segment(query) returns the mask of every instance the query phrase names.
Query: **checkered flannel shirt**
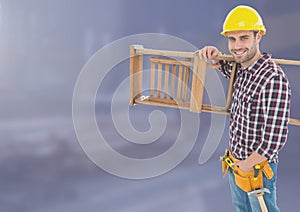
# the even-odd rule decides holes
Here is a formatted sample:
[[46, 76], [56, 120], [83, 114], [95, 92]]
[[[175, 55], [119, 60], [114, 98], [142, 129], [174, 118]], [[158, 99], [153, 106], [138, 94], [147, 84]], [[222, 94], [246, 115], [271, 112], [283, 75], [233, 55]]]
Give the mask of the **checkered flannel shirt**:
[[[232, 98], [230, 128], [230, 149], [234, 157], [241, 160], [245, 159], [254, 151], [268, 158], [269, 162], [278, 162], [278, 153], [286, 143], [288, 131], [288, 121], [290, 113], [290, 102], [291, 92], [288, 80], [282, 69], [272, 60], [270, 55], [264, 53], [263, 57], [258, 60], [249, 67], [245, 69], [238, 63]], [[225, 61], [220, 61], [220, 71], [228, 78], [230, 78], [232, 63]]]

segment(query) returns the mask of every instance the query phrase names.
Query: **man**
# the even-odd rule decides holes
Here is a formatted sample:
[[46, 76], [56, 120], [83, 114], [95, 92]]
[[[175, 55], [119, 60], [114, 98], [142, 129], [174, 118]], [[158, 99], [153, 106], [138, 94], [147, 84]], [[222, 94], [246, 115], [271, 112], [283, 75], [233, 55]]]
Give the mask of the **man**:
[[[224, 23], [222, 34], [228, 38], [228, 48], [237, 63], [231, 109], [229, 151], [226, 155], [231, 155], [233, 161], [233, 165], [229, 170], [229, 177], [232, 199], [237, 211], [260, 211], [260, 206], [256, 197], [247, 194], [248, 189], [253, 189], [252, 185], [246, 189], [240, 186], [239, 177], [236, 173], [242, 173], [254, 177], [255, 170], [261, 172], [263, 187], [269, 189], [271, 193], [264, 193], [264, 199], [268, 210], [274, 212], [279, 211], [276, 201], [276, 184], [278, 160], [278, 154], [286, 142], [288, 130], [288, 122], [290, 111], [290, 99], [291, 93], [288, 80], [281, 68], [271, 59], [270, 55], [260, 53], [259, 44], [262, 37], [266, 32], [262, 19], [256, 10], [247, 6], [236, 6], [227, 16]], [[229, 61], [217, 61], [216, 59], [221, 53], [215, 46], [206, 46], [198, 51], [200, 59], [210, 60], [214, 63], [219, 63], [219, 68], [226, 77], [230, 78], [232, 65]], [[271, 175], [267, 176], [267, 172], [255, 169], [256, 165], [262, 165], [266, 160], [266, 167], [271, 167]], [[251, 178], [250, 183], [256, 181]]]

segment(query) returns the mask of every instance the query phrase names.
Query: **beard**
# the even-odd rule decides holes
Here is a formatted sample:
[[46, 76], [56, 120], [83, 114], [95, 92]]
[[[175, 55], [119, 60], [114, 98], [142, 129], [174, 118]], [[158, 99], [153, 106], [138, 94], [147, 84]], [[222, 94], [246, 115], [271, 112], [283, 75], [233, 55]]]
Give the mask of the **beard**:
[[[231, 54], [232, 54], [234, 58], [237, 63], [245, 63], [253, 59], [257, 53], [257, 49], [258, 48], [254, 47], [250, 49], [247, 48], [240, 50], [241, 49], [237, 50], [231, 50]], [[246, 51], [248, 52], [244, 55], [243, 55], [240, 57], [233, 53], [234, 52], [236, 51]]]

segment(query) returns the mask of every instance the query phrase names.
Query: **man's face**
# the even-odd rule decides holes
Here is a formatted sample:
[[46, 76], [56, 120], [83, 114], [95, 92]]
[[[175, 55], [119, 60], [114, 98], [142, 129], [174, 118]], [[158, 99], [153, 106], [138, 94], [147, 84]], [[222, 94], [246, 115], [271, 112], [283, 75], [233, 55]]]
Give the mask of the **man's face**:
[[229, 32], [225, 35], [228, 37], [228, 47], [231, 53], [234, 57], [236, 62], [241, 63], [242, 65], [247, 67], [249, 65], [253, 62], [252, 60], [256, 55], [258, 51], [258, 44], [261, 38], [259, 33], [255, 37], [253, 31], [231, 31], [233, 32]]

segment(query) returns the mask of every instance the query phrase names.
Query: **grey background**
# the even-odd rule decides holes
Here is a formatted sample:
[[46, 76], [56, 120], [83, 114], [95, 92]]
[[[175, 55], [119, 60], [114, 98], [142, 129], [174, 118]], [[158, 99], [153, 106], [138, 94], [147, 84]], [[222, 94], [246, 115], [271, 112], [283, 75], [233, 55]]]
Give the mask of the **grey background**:
[[[25, 0], [2, 0], [0, 4], [0, 162], [0, 211], [7, 211], [180, 211], [233, 211], [227, 179], [223, 179], [218, 158], [227, 146], [228, 138], [228, 120], [224, 135], [220, 145], [210, 160], [205, 165], [198, 165], [197, 161], [208, 131], [207, 127], [210, 120], [210, 114], [201, 114], [201, 125], [196, 145], [186, 159], [176, 168], [162, 176], [146, 180], [129, 180], [110, 175], [93, 164], [83, 152], [76, 138], [72, 122], [72, 98], [74, 86], [81, 69], [91, 56], [107, 44], [123, 37], [139, 33], [164, 33], [179, 37], [200, 48], [204, 45], [215, 45], [227, 53], [226, 40], [219, 34], [225, 16], [229, 10], [238, 4], [247, 3], [247, 1], [226, 1], [222, 0], [202, 1], [196, 0], [184, 1], [176, 0], [172, 1], [102, 0]], [[124, 61], [111, 72], [100, 87], [96, 102], [96, 110], [99, 126], [113, 147], [123, 154], [139, 158], [152, 157], [165, 151], [171, 146], [180, 126], [180, 115], [178, 110], [159, 108], [168, 115], [168, 126], [165, 133], [155, 144], [141, 147], [129, 143], [118, 135], [112, 123], [110, 115], [110, 102], [114, 90], [129, 73], [128, 61]], [[263, 39], [261, 45], [262, 51], [272, 53], [273, 57], [289, 59], [300, 59], [300, 46], [299, 37], [300, 3], [296, 2], [262, 0], [251, 3], [262, 15], [267, 28], [267, 34]], [[294, 211], [298, 206], [300, 185], [298, 181], [300, 168], [297, 162], [299, 149], [299, 127], [291, 126], [287, 145], [281, 153], [281, 161], [278, 174], [278, 201], [282, 211]], [[292, 86], [293, 95], [292, 106], [292, 116], [300, 118], [299, 109], [299, 67], [285, 66], [285, 70]], [[133, 124], [141, 131], [148, 129], [148, 114], [154, 109], [146, 106], [137, 106], [130, 109]], [[225, 87], [229, 83], [222, 78]]]

